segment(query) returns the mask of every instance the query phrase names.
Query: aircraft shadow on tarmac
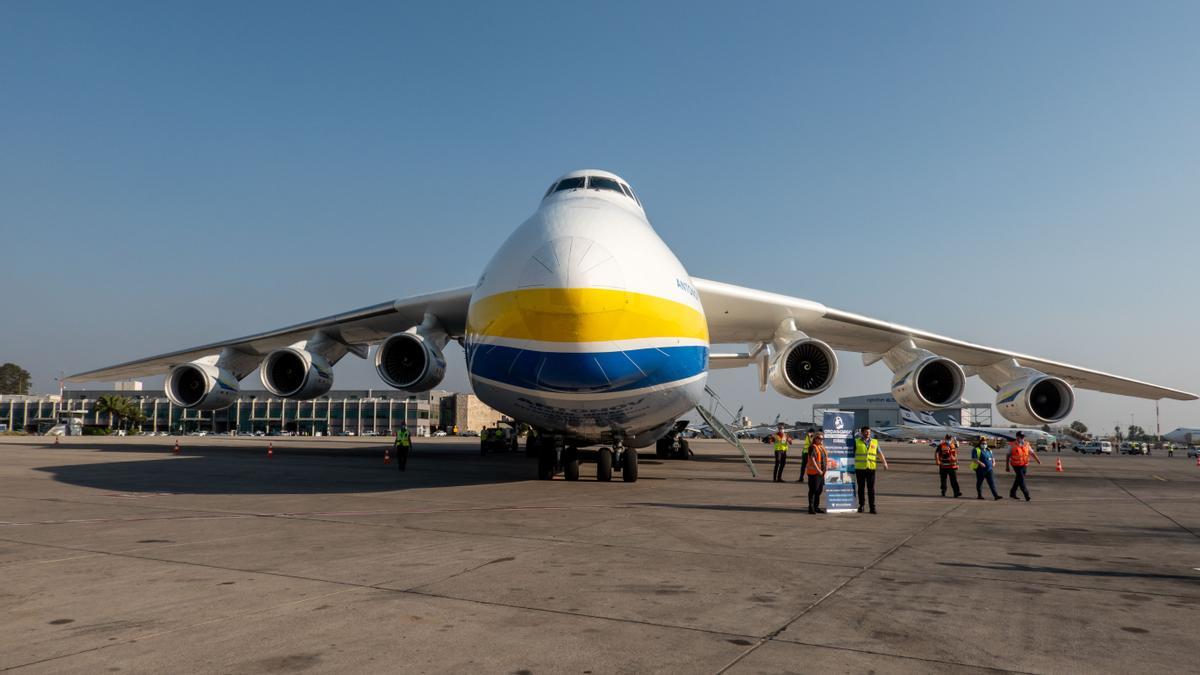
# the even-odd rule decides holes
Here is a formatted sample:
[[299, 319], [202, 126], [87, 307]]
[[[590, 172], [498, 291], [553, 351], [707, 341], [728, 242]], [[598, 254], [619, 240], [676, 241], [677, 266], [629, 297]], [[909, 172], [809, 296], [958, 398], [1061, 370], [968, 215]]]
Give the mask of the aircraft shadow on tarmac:
[[[536, 466], [522, 454], [508, 454], [480, 457], [477, 450], [473, 452], [433, 449], [422, 451], [417, 447], [410, 457], [405, 472], [398, 471], [395, 461], [384, 465], [381, 449], [355, 449], [333, 454], [329, 451], [292, 453], [276, 448], [272, 458], [260, 449], [217, 447], [193, 448], [177, 456], [129, 461], [107, 461], [69, 465], [48, 465], [37, 468], [60, 482], [112, 492], [135, 493], [218, 494], [307, 494], [380, 492], [421, 488], [495, 484], [535, 479]], [[105, 446], [95, 448], [100, 452], [165, 453], [162, 449], [148, 450], [146, 446]]]
[[969, 568], [1008, 572], [1026, 572], [1095, 577], [1120, 578], [1134, 578], [1176, 580], [1195, 582], [1200, 581], [1197, 576], [1126, 571], [1110, 569], [1074, 569], [1046, 566], [1015, 563], [999, 563], [989, 564], [946, 562], [938, 562], [939, 565], [963, 568]]

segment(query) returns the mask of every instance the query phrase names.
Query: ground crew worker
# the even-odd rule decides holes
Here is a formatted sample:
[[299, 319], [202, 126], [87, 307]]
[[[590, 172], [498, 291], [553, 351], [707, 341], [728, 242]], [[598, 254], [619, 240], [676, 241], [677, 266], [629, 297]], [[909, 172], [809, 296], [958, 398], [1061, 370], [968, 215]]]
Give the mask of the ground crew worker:
[[956, 499], [962, 495], [957, 479], [958, 461], [957, 445], [950, 435], [946, 435], [942, 442], [938, 445], [935, 455], [935, 461], [939, 469], [941, 496], [946, 496], [947, 480], [948, 478]]
[[994, 456], [988, 445], [986, 437], [980, 436], [972, 450], [972, 459], [971, 468], [975, 471], [976, 479], [977, 499], [982, 500], [982, 484], [986, 480], [995, 501], [1003, 498], [997, 492], [994, 477]]
[[807, 465], [807, 456], [811, 448], [813, 442], [815, 431], [813, 427], [809, 427], [805, 433], [800, 460], [801, 466], [800, 476], [796, 482], [801, 483], [805, 481], [805, 468]]
[[1167, 444], [1167, 451], [1168, 457], [1173, 457], [1174, 449], [1174, 443], [1172, 442]]
[[774, 447], [774, 482], [783, 482], [783, 472], [787, 459], [787, 452], [793, 440], [785, 431], [785, 425], [779, 424], [776, 431], [769, 439]]
[[1010, 445], [1010, 449], [1006, 458], [1006, 472], [1011, 470], [1014, 474], [1014, 481], [1010, 491], [1010, 498], [1015, 499], [1018, 486], [1022, 492], [1027, 502], [1031, 500], [1030, 494], [1026, 484], [1025, 478], [1030, 457], [1040, 464], [1040, 458], [1025, 439], [1023, 432], [1017, 432], [1016, 439]]
[[823, 442], [823, 432], [818, 431], [812, 435], [811, 444], [808, 451], [805, 455], [805, 463], [803, 464], [802, 475], [806, 474], [808, 481], [808, 514], [826, 514], [826, 509], [820, 507], [820, 500], [825, 486], [825, 473], [827, 462], [827, 455]]
[[397, 430], [394, 445], [398, 469], [400, 471], [405, 471], [408, 457], [411, 449], [411, 439], [408, 431], [406, 425], [401, 424]]
[[869, 426], [863, 426], [859, 437], [855, 438], [855, 473], [858, 496], [858, 513], [863, 513], [865, 505], [869, 498], [870, 513], [877, 514], [875, 500], [875, 477], [877, 461], [882, 461], [884, 468], [888, 468], [887, 459], [879, 448], [877, 440], [873, 438]]

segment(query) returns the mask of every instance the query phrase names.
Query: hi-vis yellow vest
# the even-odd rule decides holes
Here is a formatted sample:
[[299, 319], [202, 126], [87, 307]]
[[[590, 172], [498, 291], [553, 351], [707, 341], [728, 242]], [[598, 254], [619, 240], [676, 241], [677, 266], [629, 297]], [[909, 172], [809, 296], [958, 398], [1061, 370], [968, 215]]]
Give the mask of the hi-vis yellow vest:
[[855, 470], [865, 469], [874, 470], [876, 466], [878, 447], [878, 441], [872, 438], [868, 444], [864, 443], [862, 439], [856, 437], [855, 442]]
[[789, 447], [789, 443], [787, 441], [787, 436], [776, 434], [775, 439], [774, 448], [775, 452], [782, 452], [786, 453]]
[[399, 447], [406, 447], [411, 444], [409, 432], [406, 430], [398, 430], [395, 441], [395, 445]]

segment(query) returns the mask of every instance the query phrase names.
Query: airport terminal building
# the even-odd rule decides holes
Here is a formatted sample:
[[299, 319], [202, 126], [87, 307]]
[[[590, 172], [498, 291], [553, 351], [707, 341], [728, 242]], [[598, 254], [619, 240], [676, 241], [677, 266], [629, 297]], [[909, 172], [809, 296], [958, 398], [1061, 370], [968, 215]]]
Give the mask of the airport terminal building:
[[234, 404], [225, 410], [205, 411], [183, 409], [170, 402], [162, 391], [143, 391], [120, 388], [109, 390], [66, 390], [62, 395], [26, 396], [0, 396], [0, 428], [40, 435], [66, 420], [79, 420], [84, 429], [117, 427], [117, 421], [97, 410], [97, 398], [106, 395], [124, 396], [139, 405], [144, 417], [141, 427], [144, 432], [186, 433], [201, 431], [212, 433], [292, 433], [304, 435], [391, 435], [403, 422], [414, 435], [427, 436], [437, 430], [478, 431], [501, 420], [500, 414], [481, 402], [472, 394], [437, 390], [411, 395], [393, 391], [377, 392], [373, 390], [336, 390], [314, 400], [302, 401], [277, 398], [265, 391], [243, 391]]
[[[873, 426], [894, 426], [901, 423], [899, 405], [890, 392], [878, 394], [840, 398], [836, 404], [832, 403], [813, 404], [812, 412], [814, 423], [819, 423], [825, 410], [845, 411], [854, 413], [856, 425], [869, 424]], [[955, 426], [992, 426], [992, 405], [987, 403], [970, 403], [964, 400], [957, 406], [932, 412], [932, 415], [943, 424]]]

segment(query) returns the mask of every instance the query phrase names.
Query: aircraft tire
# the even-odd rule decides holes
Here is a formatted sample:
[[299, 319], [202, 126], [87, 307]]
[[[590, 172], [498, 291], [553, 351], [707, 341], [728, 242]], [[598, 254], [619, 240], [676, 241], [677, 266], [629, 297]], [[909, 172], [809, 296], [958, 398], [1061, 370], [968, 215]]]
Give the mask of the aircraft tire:
[[656, 443], [655, 454], [658, 459], [669, 459], [671, 452], [671, 443], [660, 438]]
[[577, 481], [579, 478], [579, 464], [578, 453], [575, 448], [571, 447], [564, 450], [563, 465], [563, 470], [564, 478], [568, 481]]
[[608, 482], [612, 480], [613, 466], [613, 455], [612, 450], [606, 447], [601, 447], [597, 454], [597, 480], [601, 482]]
[[538, 451], [538, 476], [539, 480], [553, 480], [555, 471], [555, 452], [553, 446], [541, 446]]
[[622, 477], [625, 482], [636, 482], [638, 478], [638, 456], [636, 450], [629, 448], [623, 451], [622, 467]]
[[679, 458], [685, 460], [689, 460], [692, 458], [692, 454], [689, 443], [685, 439], [680, 439], [679, 444]]

